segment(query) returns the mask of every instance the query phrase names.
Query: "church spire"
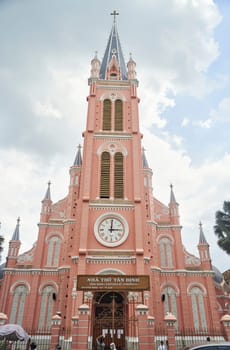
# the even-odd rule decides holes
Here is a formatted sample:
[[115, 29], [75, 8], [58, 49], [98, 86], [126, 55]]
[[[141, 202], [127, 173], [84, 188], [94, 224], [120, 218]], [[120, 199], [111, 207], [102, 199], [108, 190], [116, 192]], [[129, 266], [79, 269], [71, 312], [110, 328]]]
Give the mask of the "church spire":
[[202, 224], [201, 221], [199, 225], [200, 229], [199, 242], [199, 244], [208, 244], [205, 236], [203, 230]]
[[201, 265], [204, 270], [211, 270], [212, 268], [210, 254], [209, 249], [209, 245], [205, 237], [203, 230], [202, 224], [200, 221], [199, 228], [200, 226], [200, 231], [198, 247], [200, 257]]
[[170, 187], [171, 191], [170, 189], [170, 204], [177, 203], [175, 197], [173, 189], [173, 185], [171, 183]]
[[16, 262], [21, 244], [19, 236], [19, 228], [20, 218], [18, 217], [16, 226], [14, 232], [10, 241], [9, 242], [9, 247], [8, 251], [6, 267], [10, 268], [14, 267]]
[[178, 225], [180, 224], [179, 219], [179, 205], [176, 200], [173, 189], [173, 185], [171, 183], [170, 188], [170, 199], [169, 206], [170, 216], [170, 220], [172, 224]]
[[127, 72], [122, 50], [117, 30], [116, 21], [116, 17], [118, 14], [118, 12], [114, 11], [110, 14], [114, 16], [114, 18], [112, 27], [105, 52], [100, 69], [100, 79], [106, 79], [108, 78], [107, 71], [111, 62], [113, 66], [118, 66], [120, 75], [118, 80], [127, 80]]
[[78, 148], [78, 149], [74, 162], [74, 164], [72, 165], [80, 167], [82, 164], [81, 150], [81, 146], [79, 143]]
[[49, 180], [48, 185], [48, 187], [44, 198], [43, 201], [46, 200], [51, 200], [50, 187], [51, 183]]
[[145, 154], [145, 150], [143, 147], [142, 149], [142, 164], [143, 168], [149, 168], [149, 165]]
[[19, 231], [20, 217], [18, 217], [16, 226], [14, 232], [12, 236], [11, 241], [18, 241], [20, 239], [19, 236]]

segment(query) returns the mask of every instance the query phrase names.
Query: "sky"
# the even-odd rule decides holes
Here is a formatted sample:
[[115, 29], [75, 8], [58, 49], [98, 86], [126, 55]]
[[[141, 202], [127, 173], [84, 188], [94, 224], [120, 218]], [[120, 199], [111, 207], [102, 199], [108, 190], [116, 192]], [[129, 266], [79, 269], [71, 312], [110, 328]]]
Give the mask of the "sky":
[[0, 208], [1, 234], [5, 238], [2, 262], [7, 254], [9, 241], [14, 231], [19, 216], [20, 226], [21, 253], [30, 249], [37, 238], [41, 204], [47, 188], [47, 182], [51, 180], [51, 196], [54, 203], [67, 195], [69, 182], [69, 169], [74, 160], [78, 144], [82, 144], [82, 134], [86, 125], [88, 82], [91, 60], [97, 50], [98, 58], [102, 60], [111, 28], [113, 19], [110, 13], [116, 9], [119, 13], [117, 25], [124, 56], [127, 63], [131, 52], [137, 65], [136, 69], [139, 82], [138, 94], [140, 98], [139, 117], [144, 146], [149, 165], [153, 171], [153, 193], [156, 198], [167, 205], [170, 197], [170, 184], [173, 184], [175, 197], [179, 205], [183, 244], [190, 253], [198, 256], [199, 225], [201, 221], [205, 236], [209, 244], [213, 264], [222, 272], [230, 268], [230, 257], [218, 247], [213, 228], [216, 210], [222, 210], [223, 202], [230, 199], [230, 40], [230, 0], [102, 0], [98, 1], [54, 0], [0, 0], [0, 194]]

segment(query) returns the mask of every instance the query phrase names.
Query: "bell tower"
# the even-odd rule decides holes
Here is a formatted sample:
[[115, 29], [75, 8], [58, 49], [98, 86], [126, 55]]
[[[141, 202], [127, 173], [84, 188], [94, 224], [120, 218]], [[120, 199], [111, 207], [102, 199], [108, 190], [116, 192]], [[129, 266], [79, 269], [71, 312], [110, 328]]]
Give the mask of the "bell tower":
[[[78, 221], [78, 234], [79, 254], [87, 256], [113, 255], [138, 256], [144, 254], [143, 239], [144, 226], [143, 185], [143, 166], [141, 141], [142, 136], [139, 130], [139, 118], [138, 109], [139, 99], [136, 92], [138, 84], [135, 69], [136, 64], [131, 56], [126, 68], [115, 19], [118, 14], [115, 10], [112, 14], [114, 18], [112, 28], [102, 62], [95, 56], [91, 63], [91, 75], [88, 81], [89, 86], [88, 107], [86, 129], [83, 134], [84, 140], [79, 203], [80, 207]], [[143, 273], [143, 264], [136, 264], [129, 273]], [[85, 260], [81, 260], [82, 264], [81, 269], [82, 273], [90, 273]], [[122, 273], [128, 273], [127, 269]]]

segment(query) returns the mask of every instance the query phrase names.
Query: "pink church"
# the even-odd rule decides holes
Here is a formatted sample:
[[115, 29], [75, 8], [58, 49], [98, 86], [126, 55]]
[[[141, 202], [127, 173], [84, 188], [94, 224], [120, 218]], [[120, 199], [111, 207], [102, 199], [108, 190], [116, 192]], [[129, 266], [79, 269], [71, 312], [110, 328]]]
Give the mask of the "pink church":
[[[51, 330], [53, 322], [58, 321], [62, 330], [68, 330], [79, 349], [96, 349], [96, 339], [100, 334], [104, 335], [106, 346], [113, 340], [118, 349], [138, 349], [152, 349], [153, 338], [157, 329], [163, 329], [169, 319], [178, 335], [181, 329], [189, 328], [207, 334], [212, 328], [222, 332], [221, 318], [229, 311], [229, 295], [226, 291], [222, 275], [212, 266], [209, 248], [201, 225], [197, 233], [198, 251], [197, 257], [191, 254], [184, 248], [181, 237], [181, 225], [179, 215], [179, 208], [172, 186], [169, 191], [169, 204], [165, 205], [155, 197], [152, 188], [152, 171], [148, 164], [142, 144], [142, 135], [139, 128], [139, 114], [138, 81], [136, 75], [136, 64], [131, 56], [125, 65], [116, 22], [116, 11], [111, 30], [102, 62], [96, 56], [92, 59], [90, 76], [88, 80], [89, 94], [87, 98], [88, 108], [83, 146], [79, 146], [74, 162], [69, 171], [69, 186], [67, 196], [56, 203], [52, 202], [49, 184], [42, 203], [37, 240], [29, 251], [20, 253], [20, 245], [19, 218], [10, 242], [6, 263], [1, 267], [0, 312], [8, 316], [8, 323], [17, 323], [26, 328]], [[78, 338], [74, 336], [74, 327], [78, 327]], [[81, 337], [85, 336], [85, 342], [81, 342]]]

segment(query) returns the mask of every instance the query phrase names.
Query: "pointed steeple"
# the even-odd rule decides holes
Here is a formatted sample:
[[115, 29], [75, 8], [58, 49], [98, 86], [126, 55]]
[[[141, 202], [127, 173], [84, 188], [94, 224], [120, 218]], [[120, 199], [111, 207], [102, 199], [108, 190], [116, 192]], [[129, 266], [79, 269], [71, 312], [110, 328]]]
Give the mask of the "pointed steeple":
[[170, 220], [172, 224], [178, 225], [180, 224], [179, 219], [179, 205], [176, 200], [173, 189], [173, 185], [171, 183], [170, 188], [170, 199], [169, 206], [170, 216]]
[[100, 68], [101, 64], [97, 56], [97, 52], [96, 50], [95, 55], [91, 62], [91, 78], [95, 78], [98, 79], [99, 77]]
[[18, 217], [16, 226], [14, 232], [12, 236], [11, 241], [18, 241], [20, 240], [19, 235], [19, 231], [20, 217]]
[[177, 203], [175, 197], [173, 189], [173, 185], [171, 183], [170, 185], [170, 189], [171, 187], [170, 194], [170, 204]]
[[149, 165], [145, 154], [145, 150], [143, 147], [142, 149], [142, 164], [143, 168], [149, 168]]
[[199, 242], [199, 244], [206, 244], [206, 245], [208, 244], [205, 236], [203, 230], [202, 224], [200, 221], [199, 225], [200, 229]]
[[203, 231], [202, 224], [202, 223], [199, 224], [200, 230], [199, 240], [198, 247], [201, 264], [202, 269], [207, 270], [212, 270], [211, 260], [210, 255], [209, 248], [209, 244], [208, 244]]
[[114, 12], [110, 14], [114, 16], [114, 19], [110, 35], [108, 41], [104, 56], [102, 62], [100, 69], [100, 79], [107, 79], [107, 69], [112, 61], [117, 63], [119, 67], [120, 73], [120, 79], [123, 80], [127, 80], [127, 72], [122, 50], [117, 30], [116, 21], [116, 16], [119, 14], [115, 11], [112, 11]]
[[82, 163], [81, 150], [81, 146], [79, 143], [78, 148], [78, 149], [74, 162], [74, 164], [72, 165], [76, 166], [81, 167]]
[[10, 241], [9, 242], [9, 247], [8, 251], [6, 267], [11, 268], [15, 266], [16, 260], [18, 256], [19, 251], [21, 244], [19, 236], [19, 228], [20, 218], [18, 217], [16, 226], [14, 232]]
[[130, 52], [130, 58], [127, 64], [128, 72], [128, 79], [136, 79], [136, 74], [135, 67], [136, 69], [136, 64], [132, 57], [132, 55]]
[[51, 200], [51, 196], [50, 189], [51, 182], [49, 180], [48, 185], [48, 187], [46, 193], [45, 192], [45, 196], [43, 200], [43, 201], [46, 200]]

